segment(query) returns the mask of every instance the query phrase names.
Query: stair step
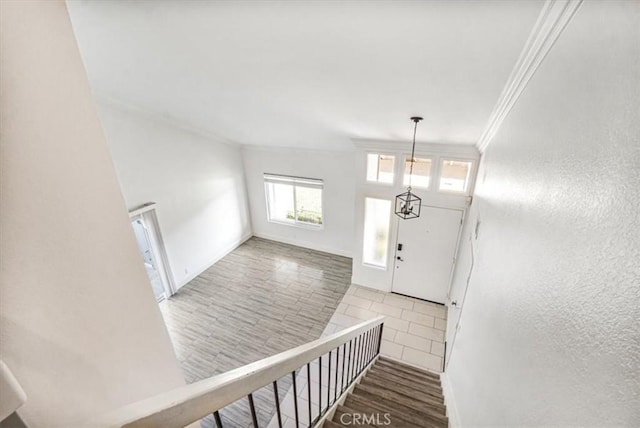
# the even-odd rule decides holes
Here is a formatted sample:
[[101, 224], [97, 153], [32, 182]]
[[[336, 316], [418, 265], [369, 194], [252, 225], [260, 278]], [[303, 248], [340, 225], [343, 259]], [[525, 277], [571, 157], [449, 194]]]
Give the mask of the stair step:
[[[371, 421], [374, 423], [381, 422], [381, 423], [385, 421], [383, 413], [375, 410], [371, 411], [365, 410], [367, 409], [357, 410], [341, 405], [339, 405], [332, 419], [332, 421], [342, 427], [343, 426], [357, 425], [358, 427], [373, 428], [377, 425], [366, 424], [364, 418], [366, 414], [366, 422]], [[348, 415], [345, 417], [342, 415]], [[354, 415], [359, 415], [355, 417]]]
[[402, 364], [393, 362], [389, 360], [384, 360], [378, 359], [375, 364], [380, 367], [390, 368], [396, 371], [400, 371], [420, 378], [432, 381], [440, 381], [440, 375], [438, 374], [415, 368]]
[[399, 370], [415, 375], [419, 377], [425, 377], [440, 381], [440, 375], [426, 370], [420, 369], [416, 367], [390, 359], [385, 357], [380, 357], [376, 363], [377, 364], [385, 365], [390, 366], [397, 370]]
[[378, 408], [371, 404], [370, 400], [361, 397], [357, 397], [349, 402], [360, 411], [358, 412], [370, 415], [380, 414], [378, 426], [382, 425], [390, 427], [415, 428], [420, 428], [424, 425], [416, 425], [393, 414], [389, 411]]
[[389, 366], [378, 365], [374, 365], [371, 370], [375, 370], [376, 372], [381, 371], [385, 372], [390, 375], [405, 379], [419, 384], [424, 385], [430, 386], [435, 389], [441, 391], [441, 385], [439, 380], [435, 380], [427, 378], [420, 378], [408, 373], [401, 371], [396, 370]]
[[395, 392], [382, 387], [361, 383], [356, 388], [377, 396], [387, 401], [391, 401], [397, 404], [401, 404], [419, 411], [427, 411], [439, 414], [443, 416], [447, 414], [444, 405], [436, 405], [420, 401]]
[[382, 370], [377, 370], [371, 369], [367, 374], [367, 378], [375, 379], [384, 382], [396, 383], [412, 389], [419, 392], [427, 394], [442, 401], [443, 401], [442, 391], [441, 387], [428, 383], [419, 382], [414, 380], [407, 379]]
[[323, 423], [323, 428], [342, 428], [342, 425], [339, 425], [333, 421], [327, 420]]
[[370, 385], [385, 390], [385, 389], [401, 395], [409, 399], [414, 399], [425, 403], [435, 408], [441, 408], [443, 413], [446, 413], [444, 402], [442, 398], [431, 396], [423, 392], [393, 382], [383, 381], [367, 376], [360, 383], [364, 385]]
[[391, 415], [393, 422], [392, 426], [403, 427], [406, 425], [408, 427], [412, 424], [419, 427], [431, 427], [448, 428], [448, 419], [439, 414], [432, 414], [416, 410], [401, 404], [393, 403], [382, 400], [378, 396], [370, 394], [365, 391], [355, 391], [347, 397], [345, 403], [351, 407], [364, 408], [370, 408], [387, 412]]

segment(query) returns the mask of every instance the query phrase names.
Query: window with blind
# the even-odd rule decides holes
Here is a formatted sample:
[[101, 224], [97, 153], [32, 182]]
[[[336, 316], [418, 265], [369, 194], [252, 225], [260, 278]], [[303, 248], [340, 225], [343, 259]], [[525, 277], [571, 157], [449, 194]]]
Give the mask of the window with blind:
[[269, 174], [264, 174], [265, 192], [267, 204], [267, 214], [269, 222], [275, 222], [298, 226], [307, 226], [321, 228], [323, 224], [322, 197], [323, 187], [323, 181], [318, 179]]

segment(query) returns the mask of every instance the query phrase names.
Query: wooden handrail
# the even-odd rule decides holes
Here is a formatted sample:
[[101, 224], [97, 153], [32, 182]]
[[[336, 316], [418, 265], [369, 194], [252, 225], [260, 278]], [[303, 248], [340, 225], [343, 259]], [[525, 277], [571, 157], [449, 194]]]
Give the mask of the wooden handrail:
[[120, 408], [101, 417], [87, 422], [85, 426], [98, 427], [125, 427], [129, 428], [150, 427], [182, 427], [199, 420], [265, 386], [314, 360], [365, 332], [383, 323], [384, 317], [380, 316], [328, 336], [252, 363], [225, 373], [181, 387], [166, 392]]

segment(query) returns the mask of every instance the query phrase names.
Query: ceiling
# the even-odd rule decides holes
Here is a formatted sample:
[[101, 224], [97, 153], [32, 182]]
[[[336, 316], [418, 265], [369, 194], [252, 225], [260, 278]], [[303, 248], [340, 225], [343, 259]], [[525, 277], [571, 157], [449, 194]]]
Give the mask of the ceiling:
[[93, 90], [99, 96], [142, 109], [199, 132], [239, 144], [337, 150], [352, 150], [352, 139], [409, 141], [412, 131], [411, 115], [425, 116], [418, 130], [418, 141], [437, 143], [476, 144], [543, 5], [541, 1], [335, 1], [107, 1], [67, 0], [76, 36]]

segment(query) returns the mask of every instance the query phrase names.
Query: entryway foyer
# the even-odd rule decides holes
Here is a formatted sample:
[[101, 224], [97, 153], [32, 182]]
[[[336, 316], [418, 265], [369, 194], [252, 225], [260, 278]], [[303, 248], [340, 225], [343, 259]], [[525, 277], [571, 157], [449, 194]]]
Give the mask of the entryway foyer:
[[[444, 351], [444, 333], [446, 325], [446, 312], [444, 306], [403, 296], [351, 285], [351, 259], [254, 237], [226, 256], [171, 297], [159, 304], [187, 382], [192, 383], [236, 368], [345, 329], [380, 315], [386, 316], [381, 344], [381, 354], [399, 361], [436, 372], [442, 371]], [[238, 427], [251, 426], [251, 415], [245, 403], [239, 402], [220, 410], [220, 415], [224, 426]], [[273, 392], [266, 387], [253, 394], [258, 422], [265, 427], [275, 415]], [[283, 404], [291, 384], [289, 378], [279, 380]], [[211, 416], [203, 423], [213, 424]], [[285, 422], [291, 417], [284, 414]]]

